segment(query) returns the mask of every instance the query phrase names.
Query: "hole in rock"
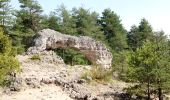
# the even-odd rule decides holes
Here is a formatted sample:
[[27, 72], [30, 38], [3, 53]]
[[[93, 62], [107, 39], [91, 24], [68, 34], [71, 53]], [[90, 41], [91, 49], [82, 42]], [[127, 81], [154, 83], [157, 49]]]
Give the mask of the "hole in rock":
[[66, 64], [73, 65], [91, 65], [91, 63], [85, 56], [85, 55], [78, 51], [71, 48], [59, 48], [52, 50], [63, 59]]

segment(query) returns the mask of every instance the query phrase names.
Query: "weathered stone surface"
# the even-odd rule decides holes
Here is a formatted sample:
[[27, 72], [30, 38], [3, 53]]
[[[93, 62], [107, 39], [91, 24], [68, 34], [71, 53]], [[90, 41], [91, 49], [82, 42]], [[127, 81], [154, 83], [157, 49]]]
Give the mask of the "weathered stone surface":
[[32, 87], [33, 88], [40, 88], [40, 83], [38, 79], [36, 78], [26, 78], [25, 80], [26, 84]]
[[53, 63], [58, 64], [65, 64], [63, 60], [60, 56], [56, 55], [57, 54], [53, 51], [45, 51], [41, 52], [38, 52], [38, 54], [40, 57], [40, 61], [43, 62]]
[[18, 77], [20, 76], [14, 77], [15, 76], [10, 76], [11, 79], [8, 80], [11, 81], [9, 87], [7, 87], [11, 90], [9, 91], [20, 91], [22, 88], [22, 78]]
[[45, 50], [59, 48], [72, 48], [77, 50], [83, 53], [91, 62], [96, 64], [99, 65], [103, 66], [105, 68], [109, 68], [111, 66], [112, 56], [111, 52], [107, 49], [105, 45], [98, 41], [96, 41], [93, 39], [89, 37], [83, 36], [78, 37], [74, 36], [73, 36], [62, 34], [53, 30], [47, 29], [45, 29], [39, 32], [34, 40], [34, 46], [29, 48], [27, 52], [29, 54], [33, 53], [37, 53]]
[[[21, 64], [22, 71], [18, 76], [14, 73], [11, 74], [13, 82], [8, 89], [8, 86], [3, 93], [1, 95], [1, 91], [4, 91], [0, 89], [0, 93], [2, 100], [15, 100], [9, 98], [14, 98], [18, 100], [23, 100], [23, 98], [21, 99], [17, 99], [21, 97], [25, 97], [29, 99], [44, 100], [50, 100], [54, 97], [54, 100], [65, 100], [67, 99], [60, 99], [63, 98], [71, 98], [67, 100], [125, 100], [128, 96], [123, 92], [123, 88], [126, 88], [131, 85], [129, 85], [123, 82], [119, 82], [117, 81], [112, 84], [106, 84], [96, 83], [92, 85], [88, 84], [86, 80], [82, 79], [82, 75], [85, 71], [89, 70], [93, 67], [91, 66], [86, 66], [80, 65], [72, 66], [61, 64], [56, 64], [60, 59], [55, 62], [50, 63], [47, 61], [53, 61], [51, 60], [47, 60], [43, 61], [43, 56], [50, 54], [50, 55], [54, 53], [47, 52], [45, 53], [41, 52], [40, 55], [41, 60], [33, 60], [29, 59], [34, 55], [23, 55], [17, 56], [18, 59]], [[58, 93], [63, 93], [58, 99], [57, 99], [56, 95], [60, 94]], [[56, 90], [56, 86], [57, 87], [61, 89], [60, 91]], [[127, 100], [133, 100], [131, 98]], [[28, 100], [26, 99], [24, 98], [24, 100]], [[16, 98], [17, 95], [18, 98]], [[7, 94], [9, 95], [4, 95]]]

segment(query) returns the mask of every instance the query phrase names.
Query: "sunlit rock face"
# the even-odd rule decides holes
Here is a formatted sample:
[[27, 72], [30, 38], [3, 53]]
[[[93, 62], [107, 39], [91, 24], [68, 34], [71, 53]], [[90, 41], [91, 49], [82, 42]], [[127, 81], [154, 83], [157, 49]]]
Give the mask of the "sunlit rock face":
[[27, 52], [29, 54], [31, 54], [41, 52], [45, 50], [60, 48], [72, 48], [78, 51], [79, 51], [86, 56], [86, 58], [94, 64], [99, 65], [105, 68], [110, 68], [111, 66], [112, 59], [112, 55], [110, 51], [108, 50], [104, 44], [89, 37], [83, 36], [75, 37], [77, 36], [72, 36], [60, 33], [50, 29], [46, 29], [39, 31], [34, 40], [34, 46], [29, 48]]

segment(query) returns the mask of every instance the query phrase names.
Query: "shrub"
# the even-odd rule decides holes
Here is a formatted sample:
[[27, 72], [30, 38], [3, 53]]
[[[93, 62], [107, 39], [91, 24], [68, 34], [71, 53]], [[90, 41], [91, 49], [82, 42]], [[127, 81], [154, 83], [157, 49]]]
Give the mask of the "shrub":
[[136, 85], [125, 88], [124, 89], [126, 92], [127, 93], [130, 95], [135, 95], [141, 97], [146, 97], [145, 93], [146, 94], [145, 88], [146, 90], [146, 87], [141, 84], [137, 84], [139, 85]]
[[112, 71], [107, 69], [105, 69], [99, 66], [94, 66], [89, 70], [85, 71], [82, 75], [82, 78], [88, 80], [89, 80], [88, 77], [89, 77], [93, 80], [101, 82], [107, 82], [111, 80], [112, 76]]
[[34, 60], [41, 60], [41, 59], [39, 54], [35, 54], [29, 59]]
[[3, 85], [4, 79], [5, 81], [6, 76], [12, 72], [18, 72], [20, 68], [19, 66], [19, 62], [13, 57], [4, 55], [0, 55], [0, 85]]
[[12, 72], [18, 72], [19, 70], [19, 62], [15, 59], [14, 54], [15, 56], [15, 52], [12, 52], [12, 46], [11, 42], [8, 37], [4, 35], [2, 30], [0, 28], [0, 85], [5, 85], [3, 84], [5, 79], [6, 79], [6, 76]]
[[117, 74], [115, 77], [115, 78], [123, 80], [125, 80], [125, 79], [127, 75], [126, 76], [129, 67], [128, 63], [129, 57], [131, 53], [131, 51], [122, 50], [124, 51], [117, 52], [113, 52], [114, 61], [113, 59], [112, 64], [112, 69], [114, 70], [115, 74]]
[[7, 36], [3, 35], [3, 32], [0, 32], [0, 54], [4, 54], [9, 55], [11, 53], [11, 49], [12, 47], [11, 42]]

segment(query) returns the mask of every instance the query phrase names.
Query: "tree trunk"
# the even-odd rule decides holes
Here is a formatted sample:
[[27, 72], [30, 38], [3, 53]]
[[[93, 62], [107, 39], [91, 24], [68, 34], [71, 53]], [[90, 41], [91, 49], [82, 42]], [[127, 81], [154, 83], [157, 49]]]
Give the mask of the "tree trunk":
[[163, 100], [162, 90], [159, 86], [158, 90], [158, 94], [159, 100]]
[[147, 90], [147, 96], [148, 94], [147, 100], [150, 100], [150, 79], [148, 79]]

